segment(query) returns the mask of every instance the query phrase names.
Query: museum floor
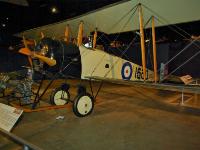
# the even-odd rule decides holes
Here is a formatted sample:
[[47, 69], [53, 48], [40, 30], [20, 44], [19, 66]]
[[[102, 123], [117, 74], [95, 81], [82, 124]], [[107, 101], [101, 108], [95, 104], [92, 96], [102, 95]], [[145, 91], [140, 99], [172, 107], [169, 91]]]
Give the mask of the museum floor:
[[[22, 117], [12, 131], [15, 134], [45, 150], [111, 150], [144, 150], [148, 149], [153, 150], [169, 150], [200, 149], [200, 109], [198, 109], [198, 104], [200, 99], [199, 95], [189, 94], [185, 95], [185, 105], [191, 106], [192, 105], [197, 106], [193, 109], [184, 106], [180, 106], [181, 94], [176, 92], [163, 91], [152, 89], [144, 89], [140, 87], [134, 87], [111, 84], [106, 83], [103, 86], [99, 94], [92, 114], [83, 118], [79, 118], [74, 115], [72, 111], [71, 104], [63, 109], [52, 110], [28, 113], [24, 113]], [[15, 144], [2, 135], [0, 133], [0, 150], [13, 150], [20, 149], [19, 145]], [[76, 93], [74, 86], [70, 89], [72, 93]], [[64, 116], [64, 119], [55, 120], [59, 116]], [[70, 81], [73, 85], [77, 84], [77, 81]], [[48, 93], [45, 97], [45, 101], [48, 101]], [[96, 92], [98, 83], [94, 84]], [[53, 87], [60, 84], [59, 80]]]

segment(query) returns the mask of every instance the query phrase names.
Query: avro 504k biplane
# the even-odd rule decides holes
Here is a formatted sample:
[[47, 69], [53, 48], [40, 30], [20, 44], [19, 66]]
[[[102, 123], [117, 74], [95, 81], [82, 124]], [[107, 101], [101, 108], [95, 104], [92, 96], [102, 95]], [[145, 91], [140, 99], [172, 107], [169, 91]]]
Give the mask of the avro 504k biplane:
[[[25, 47], [20, 49], [19, 53], [27, 55], [30, 63], [30, 68], [28, 69], [29, 77], [32, 73], [37, 71], [42, 73], [43, 77], [41, 81], [32, 104], [32, 109], [36, 109], [36, 105], [54, 80], [61, 77], [68, 78], [75, 75], [73, 74], [69, 74], [75, 70], [81, 73], [75, 77], [77, 77], [91, 81], [96, 80], [107, 81], [120, 84], [133, 85], [141, 85], [154, 88], [190, 92], [199, 91], [199, 86], [170, 85], [166, 84], [158, 83], [158, 73], [163, 74], [162, 70], [157, 70], [157, 65], [155, 27], [199, 20], [199, 9], [200, 1], [194, 0], [183, 3], [182, 0], [153, 0], [155, 1], [141, 0], [139, 4], [136, 0], [126, 0], [119, 3], [88, 13], [84, 15], [55, 24], [45, 26], [29, 30], [18, 34], [19, 36], [23, 36], [29, 39], [35, 39], [36, 42], [30, 46], [24, 38], [24, 43]], [[54, 108], [63, 106], [69, 102], [73, 102], [73, 107], [74, 113], [78, 116], [86, 116], [92, 112], [94, 105], [94, 101], [97, 95], [94, 96], [91, 83], [91, 92], [83, 86], [79, 85], [77, 95], [73, 100], [70, 99], [69, 84], [63, 83], [60, 87], [54, 90], [51, 95], [51, 101], [55, 106], [50, 106]], [[121, 54], [117, 56], [108, 52], [104, 46], [104, 49], [98, 49], [98, 41], [103, 39], [104, 33], [111, 34], [118, 33], [116, 37], [113, 41], [114, 47], [116, 51], [121, 51]], [[129, 50], [135, 43], [137, 37], [140, 41], [141, 56], [137, 54], [141, 59], [141, 66], [125, 58], [126, 51]], [[133, 31], [134, 39], [128, 39], [129, 43], [123, 44], [117, 43], [119, 34], [128, 31]], [[152, 41], [153, 65], [152, 69], [147, 66], [148, 55], [146, 52], [147, 42]], [[39, 94], [43, 81], [47, 75], [49, 71], [54, 74], [46, 88], [42, 94]], [[144, 28], [149, 30], [152, 35], [145, 41], [145, 37]], [[199, 53], [199, 45], [194, 42], [198, 42], [198, 40], [193, 40], [192, 43], [198, 48], [198, 52], [193, 57], [197, 56]], [[83, 37], [90, 37], [90, 40], [86, 43], [83, 42]], [[165, 79], [174, 73], [172, 72], [160, 79]], [[25, 102], [27, 97], [31, 96], [23, 93]], [[179, 68], [189, 61], [190, 57], [188, 60], [183, 62]], [[174, 30], [178, 28], [176, 26], [170, 26]], [[63, 40], [62, 32], [65, 30], [65, 35]], [[24, 84], [22, 91], [28, 87]], [[177, 33], [183, 36], [178, 29]], [[181, 3], [181, 7], [177, 8], [179, 3]], [[133, 56], [135, 51], [133, 48], [132, 52]], [[42, 40], [39, 35], [42, 33]], [[102, 35], [97, 35], [100, 31]], [[171, 60], [164, 63], [168, 64]], [[97, 94], [102, 86], [101, 84]], [[93, 36], [89, 36], [93, 32]], [[77, 39], [74, 35], [78, 35]], [[171, 59], [175, 59], [178, 55]], [[167, 15], [167, 18], [162, 18]]]

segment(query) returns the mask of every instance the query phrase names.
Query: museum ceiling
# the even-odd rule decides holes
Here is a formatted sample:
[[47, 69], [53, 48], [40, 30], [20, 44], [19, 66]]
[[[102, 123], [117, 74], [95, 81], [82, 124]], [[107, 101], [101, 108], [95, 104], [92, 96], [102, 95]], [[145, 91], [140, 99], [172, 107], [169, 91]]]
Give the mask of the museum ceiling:
[[0, 29], [1, 33], [7, 33], [11, 34], [19, 32], [28, 29], [56, 22], [67, 19], [95, 9], [102, 7], [106, 5], [111, 4], [121, 0], [14, 0], [16, 1], [10, 0], [0, 0]]

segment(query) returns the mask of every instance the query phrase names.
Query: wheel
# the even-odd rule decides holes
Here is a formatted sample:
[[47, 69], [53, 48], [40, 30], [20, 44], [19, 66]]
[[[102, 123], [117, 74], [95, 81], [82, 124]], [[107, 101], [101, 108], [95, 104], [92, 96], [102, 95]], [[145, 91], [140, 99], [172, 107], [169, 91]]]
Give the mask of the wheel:
[[94, 105], [94, 101], [93, 97], [90, 94], [86, 93], [81, 93], [83, 94], [79, 94], [75, 99], [73, 105], [73, 111], [75, 115], [79, 117], [83, 117], [88, 115], [92, 112]]
[[50, 99], [51, 104], [58, 105], [64, 105], [68, 103], [70, 99], [70, 95], [68, 91], [64, 90], [60, 87], [56, 89], [52, 92]]

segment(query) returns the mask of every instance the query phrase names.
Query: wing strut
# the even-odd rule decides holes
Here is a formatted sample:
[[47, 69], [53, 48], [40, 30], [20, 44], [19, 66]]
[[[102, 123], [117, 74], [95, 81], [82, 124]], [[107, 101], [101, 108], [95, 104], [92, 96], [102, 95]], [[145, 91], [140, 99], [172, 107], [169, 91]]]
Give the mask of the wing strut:
[[94, 33], [93, 40], [93, 48], [96, 48], [97, 35], [97, 28], [96, 28]]
[[78, 35], [77, 40], [77, 46], [83, 45], [82, 44], [83, 30], [83, 21], [81, 21], [79, 27]]
[[143, 17], [141, 4], [140, 3], [138, 7], [139, 9], [139, 14], [140, 28], [140, 34], [141, 46], [142, 60], [143, 74], [144, 82], [146, 79], [146, 59], [145, 54], [146, 56], [145, 51], [145, 46], [144, 37], [143, 22]]
[[70, 39], [70, 28], [68, 23], [65, 30], [65, 34], [64, 41], [67, 43], [69, 43]]
[[157, 73], [157, 55], [156, 50], [157, 52], [156, 46], [156, 42], [155, 29], [155, 25], [154, 16], [152, 16], [152, 35], [153, 49], [153, 55], [154, 69], [154, 80], [156, 84], [158, 80]]

